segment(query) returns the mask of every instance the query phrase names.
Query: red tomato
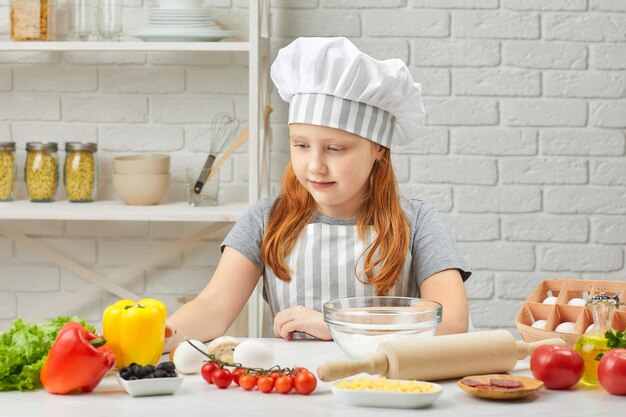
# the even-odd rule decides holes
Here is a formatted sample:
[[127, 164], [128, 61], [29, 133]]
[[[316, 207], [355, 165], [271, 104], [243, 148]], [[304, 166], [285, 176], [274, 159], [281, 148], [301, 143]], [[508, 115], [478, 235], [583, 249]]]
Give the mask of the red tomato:
[[213, 372], [212, 377], [213, 383], [219, 388], [224, 389], [228, 387], [231, 383], [233, 379], [231, 372], [227, 369], [222, 368], [217, 370]]
[[293, 386], [293, 379], [291, 376], [287, 376], [283, 375], [283, 376], [278, 377], [275, 382], [275, 387], [278, 392], [282, 394], [286, 394], [290, 392], [292, 390]]
[[204, 363], [201, 369], [201, 374], [203, 378], [206, 381], [210, 384], [214, 383], [213, 382], [212, 379], [212, 375], [216, 370], [220, 369], [220, 367], [217, 363], [210, 361], [205, 363]]
[[244, 374], [239, 377], [239, 384], [243, 389], [248, 391], [253, 389], [256, 386], [257, 382], [257, 377], [249, 374]]
[[266, 393], [267, 393], [271, 392], [274, 388], [274, 381], [271, 377], [267, 376], [261, 376], [257, 381], [257, 386], [261, 392]]
[[626, 395], [626, 348], [615, 348], [605, 353], [602, 358], [598, 367], [598, 378], [601, 385], [607, 392], [616, 395]]
[[308, 395], [315, 390], [317, 383], [316, 377], [312, 373], [307, 370], [302, 369], [304, 370], [300, 370], [294, 380], [294, 386], [297, 392], [304, 395]]
[[298, 368], [294, 368], [291, 372], [290, 375], [294, 376], [294, 378], [298, 374], [303, 371], [309, 371], [305, 368], [301, 367], [296, 367]]
[[282, 377], [283, 373], [275, 371], [273, 372], [271, 372], [267, 375], [270, 376], [275, 382], [281, 375]]
[[570, 348], [558, 346], [543, 345], [538, 347], [533, 353], [531, 357], [530, 365], [533, 376], [537, 379], [543, 381], [546, 388], [553, 389], [566, 389], [575, 385], [581, 379], [584, 369], [584, 362], [579, 353]]
[[245, 369], [241, 368], [237, 368], [232, 371], [233, 381], [236, 385], [240, 385], [239, 381], [241, 376], [245, 374], [247, 372]]

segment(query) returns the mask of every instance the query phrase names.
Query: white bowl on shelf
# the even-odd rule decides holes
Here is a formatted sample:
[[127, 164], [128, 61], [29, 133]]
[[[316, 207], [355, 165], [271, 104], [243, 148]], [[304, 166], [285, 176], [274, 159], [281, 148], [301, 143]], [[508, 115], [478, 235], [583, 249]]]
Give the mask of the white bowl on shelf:
[[158, 0], [157, 2], [159, 7], [169, 9], [187, 9], [200, 8], [202, 5], [204, 0]]

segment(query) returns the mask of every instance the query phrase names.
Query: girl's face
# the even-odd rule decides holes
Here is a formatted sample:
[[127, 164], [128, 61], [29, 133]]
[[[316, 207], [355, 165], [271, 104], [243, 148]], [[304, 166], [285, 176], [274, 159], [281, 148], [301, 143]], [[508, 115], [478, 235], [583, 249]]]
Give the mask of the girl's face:
[[384, 147], [354, 134], [334, 128], [304, 124], [294, 123], [289, 125], [291, 156], [291, 161], [296, 177], [312, 196], [317, 204], [317, 208], [322, 214], [337, 218], [353, 218], [358, 215], [369, 186], [369, 178], [374, 162], [383, 155]]

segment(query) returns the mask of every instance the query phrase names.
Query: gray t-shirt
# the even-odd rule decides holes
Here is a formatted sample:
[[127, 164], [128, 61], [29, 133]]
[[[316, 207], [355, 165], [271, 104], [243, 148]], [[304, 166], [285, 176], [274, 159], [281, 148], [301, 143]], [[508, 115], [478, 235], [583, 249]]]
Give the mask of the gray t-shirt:
[[[403, 284], [403, 290], [389, 295], [419, 296], [419, 286], [430, 276], [446, 269], [458, 269], [464, 281], [471, 275], [457, 246], [448, 228], [435, 208], [427, 202], [401, 198], [401, 206], [409, 224], [411, 239], [407, 259], [411, 263], [406, 265], [408, 284]], [[233, 227], [222, 244], [222, 250], [227, 246], [234, 248], [256, 265], [264, 276], [265, 284], [264, 294], [270, 305], [273, 314], [292, 305], [311, 304], [306, 306], [321, 311], [321, 304], [328, 299], [329, 294], [343, 295], [341, 290], [332, 289], [333, 283], [325, 283], [327, 290], [320, 290], [310, 283], [314, 278], [307, 277], [309, 284], [298, 283], [298, 290], [294, 282], [291, 290], [278, 288], [272, 283], [276, 279], [271, 270], [266, 270], [261, 258], [261, 246], [269, 216], [276, 198], [262, 198], [247, 211]], [[356, 220], [336, 219], [317, 213], [308, 225], [319, 224], [333, 228], [344, 226], [348, 229], [355, 229]], [[305, 270], [316, 269], [316, 263], [328, 261], [311, 259], [310, 254], [319, 253], [311, 250], [307, 254], [301, 247], [301, 251], [308, 264]], [[314, 299], [305, 298], [302, 292], [312, 292], [315, 288], [318, 293]], [[355, 295], [368, 295], [372, 293], [371, 287], [360, 291], [357, 287]], [[354, 268], [355, 260], [351, 259], [352, 264], [340, 271], [351, 271], [344, 274], [349, 276]], [[303, 237], [307, 245], [311, 246], [312, 237]], [[335, 236], [332, 232], [325, 236], [322, 245], [328, 244], [328, 235]], [[349, 288], [345, 294], [353, 296]], [[295, 266], [300, 265], [297, 260], [293, 262]], [[273, 296], [281, 300], [272, 300]], [[325, 278], [325, 274], [320, 275]]]

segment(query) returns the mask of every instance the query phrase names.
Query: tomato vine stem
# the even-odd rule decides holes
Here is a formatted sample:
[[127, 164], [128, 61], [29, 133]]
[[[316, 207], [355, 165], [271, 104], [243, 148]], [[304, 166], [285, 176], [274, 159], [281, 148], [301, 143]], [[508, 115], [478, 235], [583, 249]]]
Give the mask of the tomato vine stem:
[[217, 363], [221, 368], [228, 367], [232, 367], [238, 369], [243, 369], [249, 374], [258, 374], [265, 375], [274, 372], [279, 372], [287, 375], [294, 374], [298, 366], [294, 366], [293, 368], [282, 368], [278, 365], [275, 365], [267, 369], [261, 368], [256, 368], [246, 367], [239, 363], [231, 363], [225, 362], [221, 360], [212, 354], [203, 351], [193, 344], [190, 340], [186, 338], [185, 341], [191, 345], [194, 349], [201, 353], [205, 356], [211, 361]]

